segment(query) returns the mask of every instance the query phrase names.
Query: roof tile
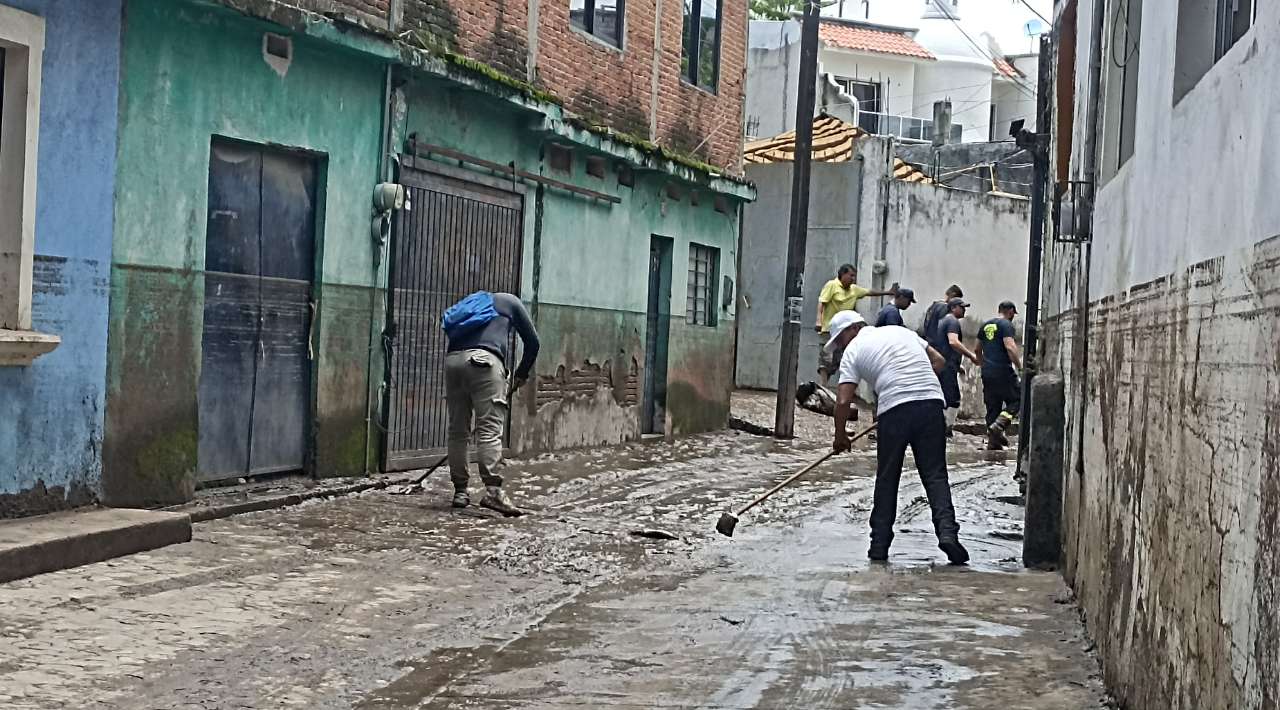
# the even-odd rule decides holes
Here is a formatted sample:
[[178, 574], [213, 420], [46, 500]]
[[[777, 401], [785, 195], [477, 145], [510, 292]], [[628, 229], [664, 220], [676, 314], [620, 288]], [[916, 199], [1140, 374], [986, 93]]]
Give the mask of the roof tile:
[[875, 29], [842, 23], [830, 22], [822, 22], [819, 27], [819, 35], [822, 41], [828, 45], [844, 49], [902, 56], [933, 61], [935, 56], [905, 33]]

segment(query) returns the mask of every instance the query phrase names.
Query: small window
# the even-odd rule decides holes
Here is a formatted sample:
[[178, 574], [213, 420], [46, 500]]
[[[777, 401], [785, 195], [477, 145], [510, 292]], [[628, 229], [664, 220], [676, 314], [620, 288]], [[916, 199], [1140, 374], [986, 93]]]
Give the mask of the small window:
[[568, 148], [554, 144], [550, 144], [547, 148], [547, 161], [552, 170], [564, 173], [570, 173], [572, 170], [572, 152]]
[[851, 78], [841, 77], [836, 79], [836, 82], [844, 93], [858, 100], [859, 104], [859, 110], [877, 113], [884, 113], [881, 106], [882, 86], [880, 82], [862, 80]]
[[590, 176], [601, 179], [604, 178], [607, 168], [607, 162], [604, 158], [596, 156], [590, 156], [586, 158], [586, 173]]
[[716, 290], [718, 278], [719, 249], [691, 243], [689, 255], [689, 266], [687, 292], [687, 320], [689, 324], [715, 327], [716, 323]]
[[633, 170], [628, 166], [624, 164], [619, 164], [617, 167], [618, 183], [622, 186], [632, 188], [635, 184], [635, 176]]
[[42, 58], [45, 32], [44, 20], [35, 15], [0, 5], [0, 252], [4, 257], [0, 262], [0, 330], [31, 330], [32, 291], [36, 206], [39, 195], [33, 183], [38, 150]]
[[721, 7], [723, 0], [684, 0], [682, 75], [685, 81], [712, 92], [717, 91], [721, 32]]
[[624, 29], [624, 0], [570, 0], [570, 13], [571, 23], [578, 28], [613, 46], [621, 47]]
[[885, 113], [882, 104], [882, 83], [843, 77], [835, 80], [845, 94], [857, 100], [858, 104], [858, 126], [873, 134], [880, 134], [880, 127], [879, 114]]
[[1254, 17], [1254, 0], [1217, 0], [1217, 22], [1215, 59], [1221, 58], [1245, 33], [1251, 25]]
[[1256, 16], [1256, 0], [1178, 0], [1177, 29], [1175, 51], [1173, 98], [1175, 105], [1194, 87], [1208, 70], [1232, 48], [1251, 26]]

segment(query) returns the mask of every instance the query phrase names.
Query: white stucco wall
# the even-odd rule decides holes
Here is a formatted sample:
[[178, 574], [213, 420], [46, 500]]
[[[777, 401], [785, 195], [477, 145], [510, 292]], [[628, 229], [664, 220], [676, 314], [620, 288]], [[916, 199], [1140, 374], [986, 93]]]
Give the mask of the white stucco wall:
[[752, 20], [749, 24], [749, 35], [744, 112], [750, 137], [755, 138], [771, 137], [795, 128], [800, 46], [800, 28], [798, 23], [789, 21], [764, 21]]
[[[1046, 363], [1066, 375], [1068, 406], [1064, 524], [1067, 575], [1084, 607], [1109, 686], [1127, 706], [1189, 710], [1203, 708], [1263, 709], [1280, 704], [1280, 404], [1280, 201], [1270, 197], [1279, 169], [1280, 96], [1270, 88], [1280, 73], [1280, 4], [1259, 2], [1255, 24], [1175, 105], [1173, 93], [1178, 13], [1146, 2], [1142, 19], [1134, 153], [1098, 190], [1092, 247], [1049, 244], [1046, 253]], [[1079, 0], [1072, 172], [1080, 179], [1086, 138], [1091, 16], [1098, 2]], [[1103, 86], [1104, 99], [1119, 89]]]
[[990, 65], [975, 61], [939, 57], [938, 61], [918, 67], [916, 71], [914, 109], [915, 115], [931, 117], [934, 102], [950, 98], [952, 105], [952, 121], [963, 125], [964, 129], [962, 137], [965, 142], [987, 140], [987, 126], [989, 119], [993, 75]]
[[[823, 46], [819, 56], [822, 71], [836, 77], [880, 82], [883, 105], [878, 112], [899, 115], [912, 115], [916, 65], [910, 60], [899, 60], [887, 55], [880, 56]], [[918, 117], [929, 118], [928, 113]]]

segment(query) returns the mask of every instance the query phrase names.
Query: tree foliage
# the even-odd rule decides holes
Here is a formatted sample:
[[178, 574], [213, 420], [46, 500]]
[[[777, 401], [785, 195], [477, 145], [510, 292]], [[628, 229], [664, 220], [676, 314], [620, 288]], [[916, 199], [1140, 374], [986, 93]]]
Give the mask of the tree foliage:
[[[807, 0], [750, 0], [750, 10], [753, 18], [767, 20], [784, 20], [792, 18], [796, 14], [802, 13]], [[816, 4], [823, 8], [833, 5], [835, 0], [820, 1]]]

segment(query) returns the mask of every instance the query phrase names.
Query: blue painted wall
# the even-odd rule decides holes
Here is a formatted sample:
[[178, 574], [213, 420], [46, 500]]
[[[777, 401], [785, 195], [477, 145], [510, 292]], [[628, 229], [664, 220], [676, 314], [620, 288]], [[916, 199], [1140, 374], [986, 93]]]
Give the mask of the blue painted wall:
[[38, 162], [38, 186], [33, 299], [33, 329], [61, 336], [62, 345], [27, 368], [0, 367], [0, 517], [32, 514], [92, 501], [99, 493], [103, 428], [109, 271], [112, 244], [122, 0], [0, 0], [0, 4], [40, 15], [46, 20]]

